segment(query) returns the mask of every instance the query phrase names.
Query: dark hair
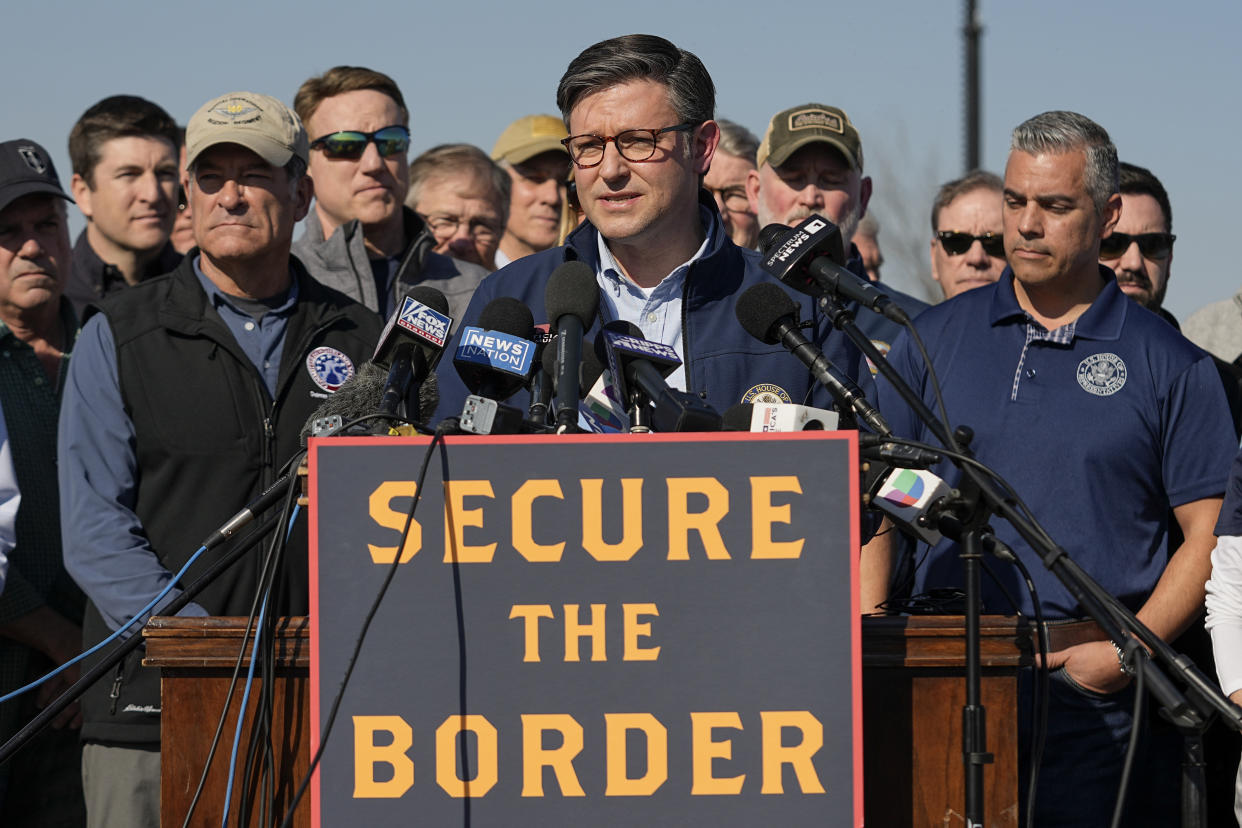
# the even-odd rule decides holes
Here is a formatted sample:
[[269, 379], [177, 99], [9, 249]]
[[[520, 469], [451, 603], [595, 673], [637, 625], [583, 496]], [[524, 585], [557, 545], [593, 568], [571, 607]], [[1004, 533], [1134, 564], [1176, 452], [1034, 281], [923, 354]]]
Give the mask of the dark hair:
[[1118, 191], [1118, 164], [1116, 148], [1105, 129], [1086, 116], [1070, 111], [1049, 111], [1033, 117], [1016, 127], [1012, 134], [1011, 149], [1034, 155], [1046, 153], [1059, 154], [1079, 150], [1085, 153], [1084, 185], [1098, 213], [1102, 214], [1111, 196]]
[[603, 41], [587, 48], [572, 61], [562, 77], [557, 90], [557, 103], [567, 127], [571, 111], [582, 98], [632, 80], [651, 80], [668, 87], [669, 102], [680, 121], [697, 125], [714, 118], [715, 86], [706, 68], [697, 56], [676, 46], [668, 40], [654, 35], [632, 34]]
[[145, 137], [166, 139], [176, 151], [181, 140], [178, 126], [170, 115], [158, 105], [141, 97], [130, 95], [116, 95], [105, 98], [92, 106], [76, 121], [69, 134], [68, 147], [73, 173], [81, 176], [90, 188], [94, 189], [93, 172], [100, 159], [103, 145], [110, 140], [126, 137]]
[[[408, 125], [409, 115], [401, 92], [395, 81], [386, 74], [364, 67], [336, 66], [320, 75], [309, 78], [299, 88], [294, 99], [294, 110], [305, 126], [322, 101], [351, 91], [372, 90], [382, 93], [392, 98], [399, 108], [402, 125]], [[318, 136], [310, 136], [313, 141]]]
[[1120, 190], [1121, 194], [1142, 195], [1148, 195], [1157, 201], [1163, 213], [1165, 220], [1165, 232], [1172, 233], [1172, 211], [1167, 192], [1161, 183], [1151, 171], [1145, 168], [1125, 162], [1119, 162], [1120, 180]]
[[995, 174], [981, 169], [975, 169], [960, 178], [947, 182], [940, 187], [934, 200], [931, 212], [931, 225], [933, 234], [939, 231], [938, 218], [941, 211], [960, 196], [979, 189], [987, 189], [1003, 194], [1003, 180]]
[[412, 209], [418, 202], [422, 187], [431, 179], [466, 174], [477, 176], [489, 185], [495, 196], [502, 218], [502, 227], [507, 221], [510, 203], [512, 180], [508, 173], [495, 162], [481, 149], [471, 144], [457, 143], [438, 145], [429, 149], [409, 163], [409, 188], [406, 203]]

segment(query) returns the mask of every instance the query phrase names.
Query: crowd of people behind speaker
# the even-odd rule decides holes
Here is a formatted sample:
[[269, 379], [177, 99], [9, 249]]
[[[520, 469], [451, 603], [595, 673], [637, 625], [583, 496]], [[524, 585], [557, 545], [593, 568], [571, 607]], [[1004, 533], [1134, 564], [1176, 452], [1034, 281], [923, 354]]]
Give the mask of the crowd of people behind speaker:
[[[107, 97], [85, 111], [67, 137], [72, 174], [66, 191], [44, 146], [58, 136], [0, 142], [0, 398], [7, 430], [0, 465], [0, 648], [0, 695], [65, 662], [129, 620], [170, 580], [204, 528], [244, 504], [293, 453], [305, 415], [368, 358], [383, 319], [413, 285], [431, 285], [445, 294], [456, 325], [470, 324], [491, 297], [518, 296], [541, 318], [547, 275], [568, 258], [588, 263], [602, 288], [599, 314], [588, 328], [623, 319], [676, 350], [684, 365], [669, 381], [716, 404], [830, 401], [780, 345], [761, 345], [738, 331], [732, 306], [744, 286], [766, 280], [754, 251], [761, 227], [821, 215], [840, 226], [853, 272], [878, 282], [913, 318], [929, 305], [879, 282], [883, 258], [860, 130], [838, 106], [813, 102], [781, 108], [759, 136], [715, 114], [715, 87], [698, 58], [658, 37], [629, 36], [594, 45], [572, 62], [556, 92], [561, 115], [513, 113], [489, 152], [467, 143], [442, 144], [410, 159], [412, 115], [395, 80], [372, 68], [339, 66], [310, 78], [291, 96], [237, 92], [212, 98], [181, 129], [162, 107], [132, 94]], [[1130, 541], [1170, 557], [1142, 561], [1116, 581], [1138, 609], [1158, 589], [1170, 559], [1191, 585], [1184, 601], [1152, 625], [1170, 637], [1197, 622], [1210, 538], [1242, 420], [1240, 302], [1206, 308], [1187, 325], [1191, 338], [1213, 352], [1214, 388], [1184, 387], [1183, 369], [1203, 374], [1203, 353], [1181, 337], [1164, 305], [1173, 256], [1172, 207], [1153, 172], [1112, 158], [1120, 189], [1104, 192], [1075, 164], [1112, 140], [1085, 117], [1060, 115], [1022, 125], [1004, 177], [978, 169], [943, 185], [930, 206], [929, 269], [948, 303], [919, 321], [944, 349], [949, 394], [967, 405], [1004, 406], [979, 396], [978, 376], [998, 367], [1009, 400], [1052, 406], [1075, 389], [1109, 400], [1127, 383], [1177, 391], [1118, 421], [1118, 433], [1156, 443], [1139, 474], [1145, 535]], [[159, 697], [136, 658], [128, 660], [27, 748], [23, 761], [0, 766], [0, 825], [156, 825], [159, 817]], [[1032, 243], [1020, 267], [1006, 266], [1007, 239], [1037, 239], [1066, 212], [1083, 216], [1070, 264], [1044, 272], [1025, 260], [1057, 250]], [[816, 343], [870, 393], [874, 371], [804, 296], [797, 299]], [[1145, 359], [1084, 351], [1078, 376], [1044, 390], [1038, 354], [1120, 345], [1122, 329]], [[866, 545], [864, 608], [882, 604], [901, 565], [883, 532]], [[1062, 658], [1087, 667], [1064, 683], [1107, 695], [1129, 682], [1111, 674], [1106, 643]], [[860, 309], [859, 324], [883, 354], [895, 348], [904, 373], [920, 379], [899, 325]], [[0, 707], [0, 741], [79, 674], [75, 667], [35, 695]], [[1186, 426], [1215, 441], [1187, 468], [1184, 435], [1163, 430], [1195, 402], [1221, 409]], [[243, 577], [189, 605], [190, 614], [245, 614]], [[284, 613], [305, 612], [305, 555], [290, 577]], [[1026, 438], [991, 416], [979, 443], [1017, 447]], [[446, 364], [440, 417], [459, 411], [465, 390]], [[1051, 804], [1078, 783], [1072, 771], [1045, 782]], [[941, 557], [933, 552], [915, 589], [936, 588]], [[1058, 503], [1057, 475], [1094, 480], [1057, 465], [1040, 478]], [[192, 507], [190, 491], [214, 492], [220, 515]], [[86, 227], [69, 247], [68, 203], [81, 211]], [[1039, 187], [1066, 182], [1065, 204], [1049, 204]], [[1123, 744], [1129, 723], [1103, 729], [1103, 744]], [[1071, 296], [1046, 288], [1057, 280], [1088, 287]], [[1030, 457], [1000, 451], [1000, 460], [1031, 469]], [[978, 365], [962, 356], [969, 348], [994, 349]], [[206, 408], [213, 393], [244, 407]], [[1008, 354], [1010, 332], [1024, 339], [1018, 357]], [[20, 497], [4, 480], [10, 458]], [[1106, 547], [1112, 521], [1093, 528]]]

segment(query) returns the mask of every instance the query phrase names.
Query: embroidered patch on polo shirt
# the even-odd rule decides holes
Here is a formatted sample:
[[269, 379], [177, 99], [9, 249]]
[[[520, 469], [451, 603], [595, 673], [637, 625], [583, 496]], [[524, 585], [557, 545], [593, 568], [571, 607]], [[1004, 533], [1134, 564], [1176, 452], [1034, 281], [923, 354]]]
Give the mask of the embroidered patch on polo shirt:
[[1118, 392], [1125, 384], [1127, 377], [1127, 368], [1123, 360], [1114, 353], [1097, 353], [1082, 360], [1077, 367], [1077, 379], [1081, 387], [1089, 393], [1099, 396], [1109, 396]]

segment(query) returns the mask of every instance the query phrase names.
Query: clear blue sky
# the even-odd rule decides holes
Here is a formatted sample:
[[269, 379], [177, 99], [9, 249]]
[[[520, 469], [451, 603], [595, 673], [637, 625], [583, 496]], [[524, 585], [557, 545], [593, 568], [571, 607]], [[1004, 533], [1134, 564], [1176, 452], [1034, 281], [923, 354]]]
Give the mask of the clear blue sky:
[[[140, 93], [166, 107], [181, 123], [212, 95], [243, 88], [290, 100], [304, 78], [340, 63], [366, 65], [389, 73], [400, 83], [412, 112], [414, 153], [444, 141], [469, 141], [488, 149], [503, 126], [521, 114], [554, 110], [554, 88], [568, 61], [590, 43], [636, 30], [662, 35], [701, 56], [718, 86], [718, 113], [761, 133], [773, 111], [811, 100], [842, 106], [860, 129], [877, 192], [874, 208], [884, 227], [880, 238], [890, 262], [884, 277], [904, 287], [900, 248], [923, 249], [930, 232], [926, 216], [935, 185], [962, 172], [962, 3], [883, 0], [672, 3], [668, 1], [499, 3], [353, 2], [155, 2], [10, 3], [0, 67], [5, 78], [3, 138], [31, 137], [48, 147], [64, 180], [70, 175], [65, 145], [70, 126], [87, 107], [107, 94]], [[1044, 0], [1038, 4], [979, 1], [983, 34], [984, 165], [1001, 172], [1012, 126], [1045, 109], [1074, 109], [1107, 127], [1124, 159], [1152, 168], [1170, 191], [1178, 239], [1167, 305], [1179, 317], [1242, 288], [1231, 240], [1239, 232], [1229, 200], [1242, 186], [1242, 158], [1234, 145], [1242, 134], [1242, 4]]]

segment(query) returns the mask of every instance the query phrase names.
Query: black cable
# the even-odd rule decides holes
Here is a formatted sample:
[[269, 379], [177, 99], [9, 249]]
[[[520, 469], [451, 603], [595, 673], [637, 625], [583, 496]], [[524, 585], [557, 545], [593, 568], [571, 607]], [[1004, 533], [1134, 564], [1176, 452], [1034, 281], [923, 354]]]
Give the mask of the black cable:
[[[195, 793], [188, 807], [183, 824], [183, 828], [188, 828], [193, 815], [205, 786], [206, 779], [215, 755], [240, 674], [247, 650], [247, 644], [255, 624], [264, 591], [262, 574], [259, 587], [252, 602], [237, 658], [235, 662], [228, 690], [225, 695], [224, 702]], [[299, 493], [297, 485], [292, 480], [282, 510], [277, 520], [276, 526], [287, 526], [292, 505]], [[292, 458], [285, 466], [282, 474], [300, 462], [303, 451]], [[269, 543], [269, 549], [264, 558], [261, 572], [266, 571], [272, 552], [272, 547]], [[275, 532], [273, 538], [285, 536], [285, 532]], [[240, 711], [239, 716], [244, 715], [244, 711]]]
[[[370, 626], [401, 562], [401, 554], [395, 554], [377, 594], [365, 617], [322, 731], [319, 746], [289, 805], [286, 815], [280, 828], [290, 828], [296, 810], [322, 758], [346, 689]], [[425, 479], [431, 459], [437, 447], [443, 445], [443, 424], [436, 431], [428, 445], [418, 473], [414, 494], [397, 547], [398, 551], [404, 548], [416, 510], [424, 490]]]
[[1138, 665], [1135, 677], [1135, 697], [1133, 713], [1133, 719], [1115, 805], [1110, 828], [1119, 828], [1124, 811], [1128, 791], [1128, 787], [1142, 727], [1142, 720], [1145, 713], [1145, 696], [1144, 687], [1145, 665]]

